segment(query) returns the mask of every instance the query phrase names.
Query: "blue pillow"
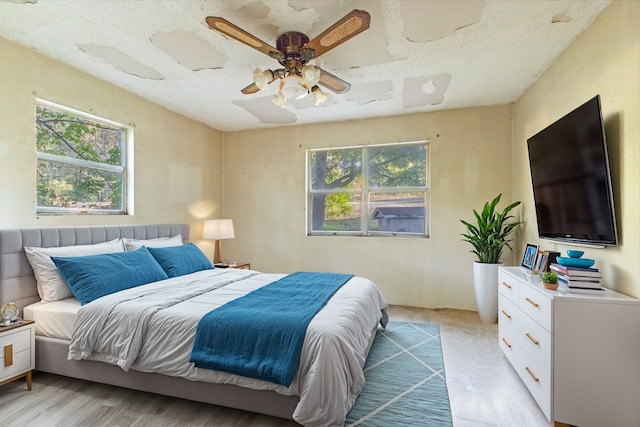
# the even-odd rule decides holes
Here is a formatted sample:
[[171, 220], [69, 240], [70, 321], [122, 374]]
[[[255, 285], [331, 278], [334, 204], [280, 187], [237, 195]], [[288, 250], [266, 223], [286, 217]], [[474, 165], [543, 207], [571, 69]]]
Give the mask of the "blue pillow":
[[145, 247], [134, 251], [75, 257], [51, 257], [62, 277], [76, 298], [84, 305], [100, 297], [120, 291], [156, 281], [167, 279], [167, 275]]
[[185, 245], [160, 248], [148, 248], [149, 251], [169, 277], [175, 277], [192, 273], [203, 270], [214, 269], [213, 265], [197, 246], [191, 243]]

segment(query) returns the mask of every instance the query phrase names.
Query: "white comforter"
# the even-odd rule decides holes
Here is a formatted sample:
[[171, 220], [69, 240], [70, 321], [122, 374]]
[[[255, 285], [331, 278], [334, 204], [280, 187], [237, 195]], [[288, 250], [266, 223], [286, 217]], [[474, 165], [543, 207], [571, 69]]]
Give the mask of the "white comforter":
[[281, 394], [300, 396], [300, 401], [293, 415], [295, 421], [308, 426], [343, 425], [346, 416], [365, 383], [363, 369], [367, 345], [376, 326], [386, 314], [386, 302], [374, 284], [367, 279], [354, 277], [337, 292], [313, 319], [308, 327], [297, 373], [290, 388], [273, 383], [195, 367], [189, 360], [199, 319], [213, 309], [284, 276], [276, 274], [264, 274], [248, 270], [214, 269], [174, 278], [138, 287], [102, 297], [82, 307], [78, 313], [69, 350], [69, 359], [96, 360], [144, 372], [153, 372], [207, 382], [228, 383], [259, 390], [273, 390]]

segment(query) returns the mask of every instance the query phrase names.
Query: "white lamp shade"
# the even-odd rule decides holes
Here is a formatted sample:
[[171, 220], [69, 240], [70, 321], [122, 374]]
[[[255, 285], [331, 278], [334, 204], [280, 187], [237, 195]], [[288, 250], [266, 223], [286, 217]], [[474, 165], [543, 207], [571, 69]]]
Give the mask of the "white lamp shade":
[[203, 239], [207, 239], [214, 240], [234, 238], [235, 236], [234, 232], [233, 223], [231, 219], [218, 219], [214, 220], [207, 220], [204, 222], [203, 233]]

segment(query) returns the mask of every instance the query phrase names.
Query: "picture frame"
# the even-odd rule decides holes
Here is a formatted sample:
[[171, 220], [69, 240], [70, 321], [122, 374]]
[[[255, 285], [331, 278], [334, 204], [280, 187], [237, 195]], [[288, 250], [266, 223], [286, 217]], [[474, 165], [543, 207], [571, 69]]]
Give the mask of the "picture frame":
[[535, 271], [536, 263], [538, 257], [539, 245], [531, 243], [527, 243], [524, 252], [523, 258], [521, 264], [522, 268], [531, 272]]
[[549, 260], [549, 252], [547, 251], [541, 250], [543, 251], [539, 251], [537, 263], [537, 268], [536, 270], [540, 273], [546, 272], [548, 270]]

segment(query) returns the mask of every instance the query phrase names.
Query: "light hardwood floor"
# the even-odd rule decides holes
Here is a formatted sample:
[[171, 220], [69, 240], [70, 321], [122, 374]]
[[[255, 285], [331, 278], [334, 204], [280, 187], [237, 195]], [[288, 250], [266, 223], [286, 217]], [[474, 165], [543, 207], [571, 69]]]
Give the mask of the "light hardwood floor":
[[[24, 381], [19, 380], [0, 387], [0, 422], [11, 426], [252, 426], [298, 426], [295, 422], [286, 420], [120, 388], [36, 372], [33, 381], [33, 390], [28, 392]], [[430, 310], [393, 306], [390, 311], [391, 320], [436, 323], [440, 325], [447, 382], [455, 427], [487, 426], [534, 427], [550, 425], [501, 352], [497, 341], [497, 326], [479, 323], [477, 313], [457, 310]]]

